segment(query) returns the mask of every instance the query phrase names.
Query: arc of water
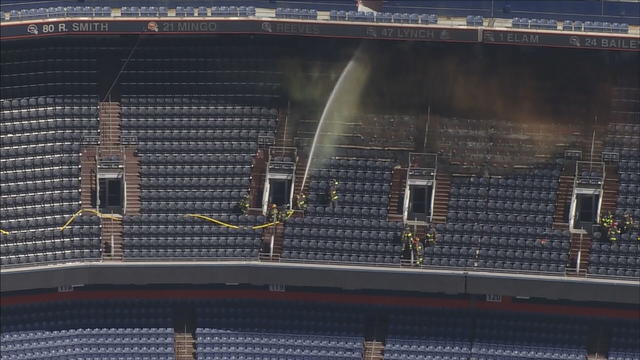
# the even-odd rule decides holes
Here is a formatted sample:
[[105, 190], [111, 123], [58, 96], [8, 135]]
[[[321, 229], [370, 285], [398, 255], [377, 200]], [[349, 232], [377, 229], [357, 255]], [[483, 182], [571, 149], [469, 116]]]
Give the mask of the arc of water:
[[338, 91], [341, 87], [344, 80], [352, 68], [355, 60], [351, 59], [345, 68], [344, 68], [329, 97], [322, 114], [315, 133], [310, 151], [301, 185], [301, 189], [304, 189], [305, 184], [313, 157], [318, 139], [323, 125], [325, 121], [328, 116], [329, 110], [332, 108], [335, 101], [335, 96]]

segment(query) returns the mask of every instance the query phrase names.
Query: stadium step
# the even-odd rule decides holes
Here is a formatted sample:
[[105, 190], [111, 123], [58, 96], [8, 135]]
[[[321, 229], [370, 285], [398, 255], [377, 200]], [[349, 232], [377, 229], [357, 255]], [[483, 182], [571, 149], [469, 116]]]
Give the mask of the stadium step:
[[196, 358], [195, 345], [195, 341], [193, 336], [191, 332], [176, 332], [174, 335], [174, 342], [175, 356], [176, 360], [193, 360]]
[[363, 360], [384, 360], [384, 344], [379, 341], [365, 341], [363, 351]]
[[[267, 261], [278, 261], [280, 260], [283, 248], [284, 236], [284, 224], [277, 224], [277, 225], [264, 228], [262, 234], [262, 246], [260, 254], [260, 260]], [[273, 235], [273, 252], [271, 252], [271, 241]]]
[[587, 334], [587, 360], [604, 360], [608, 359], [608, 356], [611, 339], [611, 327], [600, 323], [596, 325], [592, 325]]
[[288, 118], [289, 115], [286, 109], [283, 108], [278, 110], [278, 124], [275, 136], [274, 142], [274, 146], [279, 147], [294, 147], [295, 145], [294, 140], [296, 131], [294, 122], [289, 122]]
[[294, 192], [294, 196], [298, 194], [303, 193], [308, 194], [309, 181], [306, 182], [304, 189], [301, 188], [307, 161], [306, 157], [301, 156], [298, 153], [298, 158], [296, 164], [295, 177]]
[[388, 319], [382, 315], [376, 314], [364, 320], [366, 328], [364, 336], [363, 347], [363, 360], [384, 360], [384, 350], [388, 327]]
[[123, 226], [122, 221], [118, 221], [110, 218], [101, 217], [101, 232], [103, 260], [122, 260], [123, 256]]
[[[571, 243], [569, 253], [569, 262], [567, 265], [567, 275], [582, 276], [586, 276], [589, 264], [589, 255], [591, 247], [592, 237], [588, 234], [573, 233], [571, 236]], [[580, 269], [578, 272], [577, 264], [578, 254], [580, 252]]]
[[397, 167], [393, 169], [390, 192], [389, 194], [388, 217], [388, 221], [402, 221], [404, 196], [407, 178], [407, 168]]
[[615, 213], [619, 192], [619, 177], [618, 172], [615, 166], [607, 165], [605, 169], [606, 169], [605, 177], [603, 187], [603, 192], [600, 213], [602, 215], [609, 213]]
[[93, 208], [95, 203], [94, 199], [95, 195], [96, 179], [96, 152], [97, 150], [95, 146], [87, 146], [82, 149], [81, 158], [81, 207], [84, 209]]
[[[262, 203], [265, 179], [266, 175], [266, 164], [267, 160], [265, 156], [266, 156], [267, 152], [262, 150], [254, 157], [251, 171], [250, 188], [250, 208], [262, 209]], [[242, 199], [237, 199], [238, 202]]]
[[125, 169], [124, 172], [126, 188], [126, 209], [125, 211], [127, 215], [136, 215], [140, 213], [141, 202], [140, 197], [140, 170], [139, 160], [136, 154], [134, 147], [128, 146], [124, 149], [124, 165]]
[[434, 200], [432, 220], [433, 223], [445, 223], [448, 212], [448, 206], [450, 189], [451, 185], [450, 178], [449, 174], [443, 171], [436, 171], [436, 187], [435, 191]]
[[120, 104], [116, 102], [99, 102], [100, 141], [100, 145], [106, 149], [113, 147], [119, 147], [121, 138], [120, 115]]
[[562, 175], [559, 180], [559, 184], [557, 190], [557, 198], [555, 206], [554, 224], [568, 224], [568, 219], [569, 213], [571, 200], [573, 192], [574, 176]]

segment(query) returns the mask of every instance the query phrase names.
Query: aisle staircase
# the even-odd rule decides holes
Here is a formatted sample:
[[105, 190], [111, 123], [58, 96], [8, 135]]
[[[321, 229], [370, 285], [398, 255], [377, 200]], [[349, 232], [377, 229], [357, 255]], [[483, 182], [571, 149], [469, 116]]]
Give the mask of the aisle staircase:
[[81, 177], [80, 181], [81, 185], [81, 208], [84, 209], [94, 208], [96, 201], [95, 197], [96, 185], [96, 150], [97, 152], [96, 146], [85, 146], [82, 150], [80, 161], [81, 161]]
[[120, 153], [118, 149], [120, 145], [121, 134], [120, 121], [120, 104], [117, 102], [99, 102], [99, 117], [100, 123], [99, 127], [100, 131], [100, 145], [103, 150], [109, 149], [114, 151], [113, 155], [119, 155]]
[[570, 206], [573, 193], [574, 180], [574, 176], [565, 175], [561, 175], [559, 181], [559, 185], [557, 189], [557, 195], [555, 207], [555, 211], [553, 221], [554, 228], [568, 228]]
[[587, 337], [587, 360], [607, 360], [611, 341], [611, 329], [609, 326], [598, 323], [590, 328]]
[[432, 223], [445, 223], [448, 212], [449, 195], [450, 191], [451, 184], [450, 175], [442, 170], [438, 170], [436, 173], [436, 186], [434, 198], [433, 208]]
[[175, 360], [196, 360], [195, 339], [195, 313], [193, 308], [182, 307], [177, 309], [174, 315], [174, 342]]
[[139, 160], [135, 152], [135, 148], [131, 146], [127, 146], [124, 150], [125, 155], [124, 158], [124, 178], [126, 186], [126, 208], [125, 213], [128, 215], [138, 215], [140, 212], [141, 203], [140, 196], [140, 169]]
[[[284, 238], [284, 224], [281, 223], [274, 226], [267, 227], [263, 229], [262, 236], [262, 243], [260, 255], [260, 260], [267, 261], [280, 261], [281, 256], [283, 248]], [[273, 235], [273, 253], [271, 253], [271, 241]]]
[[393, 170], [391, 183], [389, 196], [388, 215], [388, 221], [402, 221], [404, 196], [407, 180], [407, 168], [396, 167]]
[[101, 220], [101, 232], [102, 246], [103, 260], [116, 260], [121, 261], [123, 258], [123, 226], [121, 221], [120, 221], [104, 217]]
[[363, 346], [363, 360], [384, 360], [384, 344], [387, 334], [388, 320], [377, 313], [371, 317], [365, 320], [365, 330]]
[[[592, 239], [591, 235], [586, 233], [582, 234], [578, 233], [572, 233], [569, 254], [569, 264], [567, 264], [567, 275], [580, 276], [586, 276], [589, 264], [589, 257]], [[579, 272], [577, 267], [578, 259], [578, 253], [580, 253], [579, 268]]]
[[607, 165], [605, 169], [606, 172], [603, 187], [603, 192], [600, 212], [601, 216], [610, 213], [614, 214], [617, 206], [617, 201], [619, 193], [619, 175], [616, 166]]

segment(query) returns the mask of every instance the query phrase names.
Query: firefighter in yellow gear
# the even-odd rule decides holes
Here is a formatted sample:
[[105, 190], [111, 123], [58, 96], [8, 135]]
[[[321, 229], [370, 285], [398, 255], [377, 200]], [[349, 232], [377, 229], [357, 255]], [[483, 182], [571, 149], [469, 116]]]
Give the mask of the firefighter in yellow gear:
[[243, 215], [247, 215], [250, 205], [250, 198], [249, 194], [245, 194], [240, 201], [238, 206], [242, 214]]
[[424, 260], [424, 249], [422, 243], [417, 235], [412, 239], [414, 255], [416, 260], [415, 261], [416, 265], [422, 265], [422, 264]]
[[279, 216], [279, 212], [278, 208], [276, 204], [273, 203], [269, 205], [268, 212], [268, 217], [269, 221], [274, 222], [278, 221]]
[[297, 195], [296, 204], [298, 209], [302, 211], [305, 211], [307, 206], [307, 196], [303, 193], [301, 193]]
[[339, 182], [335, 179], [331, 179], [330, 183], [329, 192], [328, 196], [330, 201], [330, 205], [335, 208], [337, 206], [337, 202], [339, 198], [337, 188], [339, 184]]
[[602, 217], [600, 223], [607, 233], [607, 236], [610, 241], [617, 241], [617, 236], [619, 233], [618, 225], [613, 216], [610, 212], [608, 214]]

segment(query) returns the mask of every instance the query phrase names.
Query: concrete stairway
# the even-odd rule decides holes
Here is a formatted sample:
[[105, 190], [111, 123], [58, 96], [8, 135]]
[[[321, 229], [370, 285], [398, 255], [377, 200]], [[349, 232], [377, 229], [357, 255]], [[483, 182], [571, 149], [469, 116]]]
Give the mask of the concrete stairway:
[[393, 170], [391, 183], [389, 196], [388, 215], [388, 221], [402, 221], [404, 196], [407, 179], [407, 168], [396, 167]]
[[606, 325], [599, 324], [594, 326], [588, 331], [587, 338], [587, 360], [604, 360], [608, 359], [608, 354], [610, 346], [611, 338], [611, 328]]
[[434, 200], [432, 220], [433, 223], [445, 223], [448, 212], [448, 206], [449, 196], [451, 184], [450, 175], [444, 171], [438, 170], [436, 173], [436, 187], [435, 191]]
[[292, 121], [288, 121], [288, 115], [287, 110], [283, 108], [278, 110], [278, 126], [276, 130], [274, 146], [279, 147], [295, 147], [294, 139], [296, 132], [296, 124]]
[[196, 360], [195, 341], [195, 335], [196, 321], [194, 308], [189, 307], [179, 307], [175, 309], [174, 318], [174, 342], [175, 360]]
[[95, 199], [96, 185], [96, 150], [97, 152], [96, 146], [86, 146], [82, 148], [81, 163], [81, 207], [84, 209], [94, 208], [96, 203]]
[[140, 196], [140, 169], [139, 160], [135, 152], [135, 150], [131, 145], [124, 148], [125, 159], [124, 164], [125, 170], [124, 172], [126, 188], [126, 209], [125, 213], [128, 215], [139, 215], [141, 203]]
[[176, 332], [174, 335], [174, 345], [176, 360], [194, 360], [196, 355], [195, 348], [195, 341], [192, 332]]
[[384, 344], [379, 341], [365, 341], [364, 343], [363, 356], [363, 360], [384, 360]]
[[[589, 255], [591, 247], [592, 237], [588, 234], [583, 234], [573, 233], [571, 236], [571, 241], [569, 253], [569, 264], [567, 264], [567, 275], [580, 276], [586, 276], [589, 263]], [[577, 261], [579, 252], [581, 252], [580, 257], [580, 270], [577, 272]]]
[[123, 256], [123, 228], [122, 221], [106, 218], [101, 218], [101, 234], [103, 254], [103, 260], [122, 260]]
[[[262, 208], [262, 196], [263, 196], [267, 162], [266, 156], [268, 156], [266, 151], [262, 151], [259, 155], [254, 157], [251, 171], [250, 190], [250, 208]], [[237, 199], [238, 202], [242, 199]]]
[[603, 186], [603, 191], [600, 214], [603, 215], [610, 213], [614, 214], [617, 206], [617, 201], [619, 193], [619, 175], [616, 166], [607, 165], [605, 169], [606, 169], [605, 180]]
[[554, 223], [554, 228], [566, 228], [568, 225], [570, 205], [573, 191], [574, 176], [562, 175], [559, 180], [559, 185], [557, 191], [557, 195], [555, 207], [555, 212], [553, 221]]
[[301, 188], [305, 170], [307, 163], [308, 158], [299, 155], [296, 164], [295, 177], [294, 192], [294, 196], [298, 194], [303, 193], [308, 194], [309, 182], [309, 177], [303, 189]]
[[[278, 261], [280, 260], [283, 248], [284, 236], [284, 224], [277, 224], [277, 225], [268, 227], [263, 229], [262, 236], [262, 245], [260, 255], [260, 260], [267, 261]], [[271, 254], [270, 243], [273, 235], [273, 254]]]
[[371, 317], [365, 320], [365, 329], [363, 347], [363, 360], [384, 360], [384, 345], [387, 333], [388, 325], [388, 320], [377, 313]]
[[99, 102], [100, 140], [101, 153], [108, 155], [120, 155], [120, 150], [119, 152], [121, 133], [120, 124], [120, 104], [116, 102]]

